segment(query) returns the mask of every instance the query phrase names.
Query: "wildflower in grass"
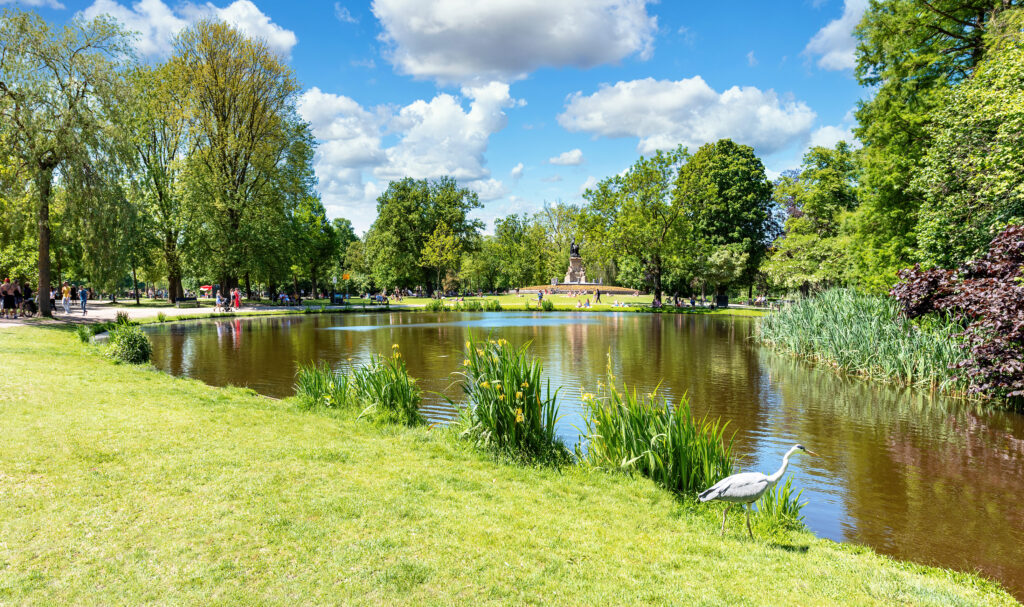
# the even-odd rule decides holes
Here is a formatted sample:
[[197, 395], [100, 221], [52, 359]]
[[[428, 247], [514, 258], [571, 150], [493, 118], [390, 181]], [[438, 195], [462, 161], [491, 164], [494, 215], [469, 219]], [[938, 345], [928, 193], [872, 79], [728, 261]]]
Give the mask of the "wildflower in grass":
[[498, 396], [498, 400], [500, 401], [504, 401], [505, 398], [504, 394], [499, 394]]
[[517, 400], [522, 398], [523, 397], [523, 393], [521, 391], [517, 391], [515, 397]]
[[521, 423], [525, 420], [524, 419], [522, 408], [517, 408], [516, 411], [516, 423]]
[[399, 347], [400, 346], [396, 343], [394, 344], [392, 344], [392, 349], [398, 349]]
[[524, 389], [529, 388], [529, 383], [525, 381], [523, 381], [520, 387]]
[[488, 389], [491, 387], [489, 382], [485, 381], [484, 381], [480, 383], [480, 386], [483, 388]]
[[467, 366], [466, 367], [470, 366], [470, 362], [469, 359], [464, 359], [463, 364], [463, 366]]

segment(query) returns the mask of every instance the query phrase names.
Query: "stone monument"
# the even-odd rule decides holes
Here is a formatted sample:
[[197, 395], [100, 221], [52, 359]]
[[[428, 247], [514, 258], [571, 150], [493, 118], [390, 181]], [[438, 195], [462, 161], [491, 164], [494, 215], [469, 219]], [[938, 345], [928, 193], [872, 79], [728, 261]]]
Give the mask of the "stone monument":
[[586, 279], [585, 270], [579, 250], [579, 243], [578, 245], [573, 237], [570, 247], [570, 257], [568, 270], [563, 283], [574, 283], [578, 284], [587, 282]]

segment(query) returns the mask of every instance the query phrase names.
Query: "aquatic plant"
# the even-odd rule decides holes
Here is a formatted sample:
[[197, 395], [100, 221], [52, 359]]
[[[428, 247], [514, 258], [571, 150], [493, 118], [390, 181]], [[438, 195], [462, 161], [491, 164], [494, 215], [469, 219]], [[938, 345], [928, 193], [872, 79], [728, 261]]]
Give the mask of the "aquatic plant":
[[498, 299], [486, 299], [484, 305], [484, 310], [492, 312], [502, 311], [502, 307]]
[[130, 318], [128, 312], [124, 311], [117, 311], [115, 315], [115, 324], [120, 325], [126, 325], [131, 323]]
[[158, 312], [156, 316], [158, 323], [162, 323], [166, 322], [167, 318], [166, 314], [162, 312]]
[[554, 302], [548, 299], [543, 299], [540, 306], [543, 311], [553, 311], [555, 308]]
[[733, 472], [732, 438], [725, 439], [726, 425], [719, 420], [709, 420], [707, 416], [697, 420], [693, 415], [685, 395], [675, 407], [655, 391], [645, 394], [623, 387], [619, 389], [611, 369], [610, 354], [606, 382], [599, 382], [597, 392], [583, 394], [585, 428], [581, 430], [581, 440], [575, 449], [579, 458], [598, 468], [639, 473], [652, 479], [661, 486], [678, 493], [697, 493]]
[[425, 421], [419, 409], [422, 398], [420, 389], [416, 384], [415, 379], [409, 376], [406, 365], [396, 343], [389, 357], [374, 356], [369, 363], [354, 370], [353, 379], [355, 393], [365, 406], [361, 416], [369, 415], [382, 422], [399, 423], [411, 426], [423, 424]]
[[81, 342], [88, 343], [93, 335], [92, 331], [91, 331], [89, 326], [85, 325], [77, 325], [75, 329], [77, 335]]
[[777, 485], [766, 492], [756, 503], [756, 518], [765, 522], [770, 526], [791, 529], [799, 529], [804, 527], [803, 518], [801, 511], [807, 502], [800, 502], [803, 490], [794, 493], [792, 487], [792, 478], [787, 478], [783, 485]]
[[357, 401], [351, 376], [345, 373], [333, 371], [325, 361], [319, 361], [314, 363], [300, 364], [296, 376], [296, 395], [299, 406], [305, 409], [325, 408], [334, 409], [343, 409], [354, 405]]
[[478, 446], [521, 460], [556, 463], [568, 460], [569, 452], [556, 433], [556, 424], [559, 418], [557, 399], [558, 390], [551, 392], [550, 383], [545, 384], [542, 377], [542, 362], [528, 352], [528, 343], [516, 348], [504, 339], [489, 339], [479, 342], [470, 334], [461, 371], [455, 374], [461, 377], [466, 402], [456, 423], [461, 429], [460, 436], [472, 440]]
[[847, 289], [832, 289], [784, 308], [761, 319], [755, 333], [755, 339], [774, 348], [829, 366], [840, 371], [904, 385], [961, 393], [966, 390], [967, 384], [954, 369], [965, 357], [958, 334], [963, 330], [960, 325], [945, 317], [935, 316], [916, 322], [901, 315], [899, 303], [891, 297], [865, 294]]
[[448, 310], [448, 309], [444, 304], [443, 300], [439, 299], [432, 299], [425, 304], [425, 310], [432, 312], [444, 312]]

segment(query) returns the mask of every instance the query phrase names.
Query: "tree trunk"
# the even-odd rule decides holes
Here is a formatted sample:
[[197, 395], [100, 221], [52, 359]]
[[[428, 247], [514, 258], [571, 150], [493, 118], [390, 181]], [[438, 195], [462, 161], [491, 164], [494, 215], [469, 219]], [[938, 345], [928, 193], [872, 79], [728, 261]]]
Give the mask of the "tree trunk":
[[132, 272], [133, 284], [133, 288], [135, 296], [135, 301], [137, 306], [140, 305], [140, 297], [138, 288], [137, 283], [137, 278], [136, 269], [133, 265]]
[[247, 271], [244, 276], [245, 280], [246, 293], [249, 300], [253, 299], [252, 289], [251, 285], [250, 276], [249, 272]]
[[318, 294], [317, 288], [318, 286], [318, 278], [315, 266], [310, 268], [311, 284], [311, 291], [310, 298], [316, 298]]
[[50, 239], [51, 233], [49, 215], [49, 206], [53, 174], [53, 169], [48, 167], [42, 167], [37, 179], [37, 186], [39, 190], [38, 237], [38, 279], [37, 292], [41, 294], [38, 298], [39, 304], [39, 313], [41, 317], [52, 317], [52, 312], [49, 303], [50, 275]]
[[176, 299], [184, 297], [181, 276], [180, 264], [176, 250], [176, 236], [170, 232], [165, 232], [164, 252], [168, 270], [168, 300], [173, 304]]

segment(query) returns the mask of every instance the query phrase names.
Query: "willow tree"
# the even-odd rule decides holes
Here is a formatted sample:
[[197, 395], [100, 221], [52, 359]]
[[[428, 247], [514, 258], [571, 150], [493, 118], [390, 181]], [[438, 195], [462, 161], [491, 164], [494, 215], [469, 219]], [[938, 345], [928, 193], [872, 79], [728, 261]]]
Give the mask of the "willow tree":
[[[76, 19], [60, 29], [53, 29], [36, 14], [9, 9], [0, 15], [0, 124], [9, 153], [20, 164], [33, 185], [36, 198], [36, 220], [38, 235], [38, 289], [43, 292], [50, 285], [51, 207], [55, 180], [74, 184], [94, 170], [93, 151], [104, 144], [105, 109], [120, 83], [119, 71], [130, 51], [125, 33], [115, 21], [104, 16], [88, 21]], [[52, 316], [47, 297], [39, 297], [40, 315]]]
[[182, 32], [176, 40], [172, 62], [187, 92], [186, 102], [190, 117], [191, 151], [187, 176], [189, 195], [186, 200], [201, 230], [190, 237], [194, 256], [204, 270], [220, 278], [222, 290], [237, 286], [239, 277], [252, 269], [253, 252], [264, 247], [267, 233], [279, 233], [264, 223], [269, 220], [284, 221], [287, 215], [283, 207], [289, 201], [275, 193], [277, 180], [289, 178], [280, 172], [288, 162], [295, 138], [306, 132], [295, 113], [295, 96], [299, 88], [291, 71], [264, 41], [247, 37], [232, 26], [220, 22], [202, 21]]

